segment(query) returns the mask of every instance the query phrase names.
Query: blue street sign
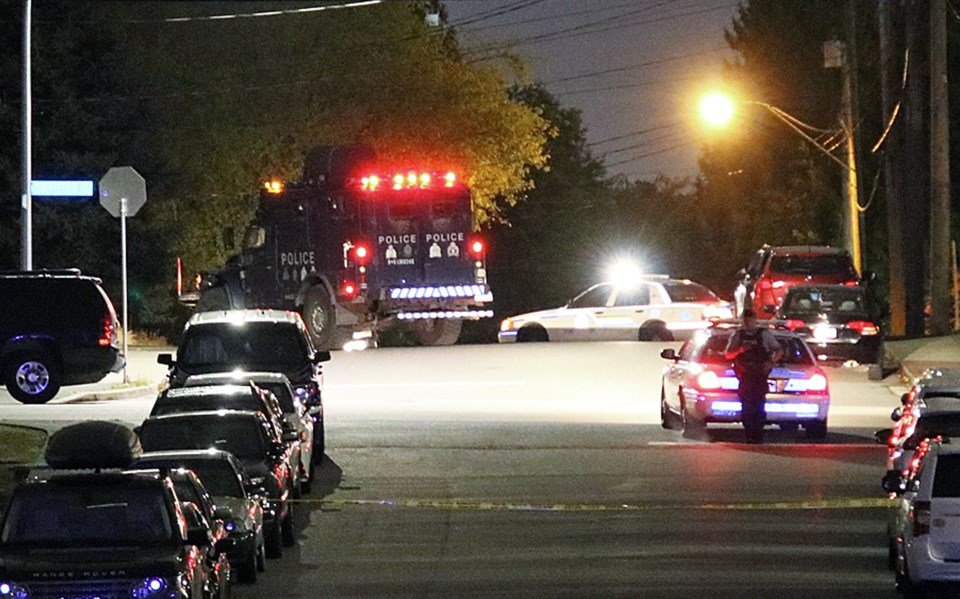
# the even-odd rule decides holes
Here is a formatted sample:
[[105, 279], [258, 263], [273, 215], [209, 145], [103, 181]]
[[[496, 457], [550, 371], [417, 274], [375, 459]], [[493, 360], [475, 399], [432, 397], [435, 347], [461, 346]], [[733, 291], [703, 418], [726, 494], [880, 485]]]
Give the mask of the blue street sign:
[[31, 195], [45, 197], [94, 197], [94, 181], [88, 181], [46, 180], [31, 180]]

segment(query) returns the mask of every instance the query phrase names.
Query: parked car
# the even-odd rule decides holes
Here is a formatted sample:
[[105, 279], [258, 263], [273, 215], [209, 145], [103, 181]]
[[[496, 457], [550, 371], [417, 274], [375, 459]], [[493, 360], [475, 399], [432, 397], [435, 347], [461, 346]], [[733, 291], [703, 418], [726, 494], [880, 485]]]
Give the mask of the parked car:
[[229, 452], [216, 450], [190, 451], [146, 452], [132, 463], [135, 468], [162, 469], [187, 468], [198, 476], [211, 496], [216, 506], [214, 516], [222, 520], [227, 532], [227, 537], [221, 544], [241, 582], [255, 583], [259, 573], [265, 570], [265, 543], [263, 525], [263, 510], [258, 497], [248, 491], [254, 487], [239, 461]]
[[[686, 436], [698, 436], [708, 423], [740, 423], [741, 404], [738, 397], [739, 381], [735, 375], [732, 364], [725, 356], [725, 350], [734, 329], [723, 325], [703, 331], [682, 346], [678, 352], [671, 348], [662, 350], [661, 357], [670, 362], [663, 370], [661, 390], [661, 423], [664, 428], [682, 427]], [[821, 439], [826, 436], [830, 397], [827, 378], [802, 339], [788, 331], [772, 331], [785, 352], [782, 359], [775, 365], [768, 378], [768, 392], [765, 407], [767, 422], [788, 430], [794, 430], [802, 425], [808, 438]]]
[[282, 373], [235, 371], [227, 374], [218, 373], [192, 376], [185, 381], [185, 387], [207, 386], [212, 385], [252, 383], [262, 389], [269, 391], [276, 397], [285, 422], [289, 430], [294, 430], [299, 438], [300, 450], [301, 484], [303, 492], [309, 493], [314, 471], [314, 462], [320, 462], [321, 458], [314, 458], [314, 451], [324, 452], [322, 446], [318, 448], [313, 445], [315, 433], [313, 420], [306, 405], [294, 391], [289, 379]]
[[884, 484], [887, 491], [902, 491], [896, 502], [893, 540], [895, 544], [894, 563], [897, 589], [907, 598], [927, 597], [927, 591], [936, 589], [950, 591], [953, 597], [960, 586], [960, 473], [960, 446], [944, 438], [923, 443], [918, 449], [916, 458], [903, 480]]
[[296, 394], [307, 405], [314, 420], [314, 445], [313, 463], [318, 463], [323, 454], [324, 440], [324, 418], [322, 398], [323, 378], [321, 364], [330, 360], [330, 351], [315, 349], [300, 315], [295, 312], [273, 310], [249, 309], [195, 313], [188, 321], [176, 357], [166, 353], [158, 355], [158, 362], [169, 367], [168, 379], [171, 387], [183, 386], [188, 377], [200, 374], [221, 373], [239, 370], [283, 373], [288, 377]]
[[712, 320], [730, 318], [732, 314], [729, 304], [722, 301], [709, 289], [692, 281], [648, 276], [639, 281], [622, 284], [607, 282], [592, 286], [561, 307], [509, 317], [502, 322], [498, 338], [501, 343], [545, 341], [667, 341], [688, 338], [696, 331], [708, 327]]
[[98, 382], [110, 373], [120, 371], [125, 366], [118, 339], [119, 325], [113, 305], [101, 286], [100, 279], [82, 275], [78, 269], [21, 272], [0, 272], [0, 373], [9, 392], [18, 401], [31, 404], [45, 403], [54, 397], [62, 386]]
[[295, 471], [291, 465], [290, 448], [276, 435], [275, 428], [261, 412], [224, 410], [217, 412], [195, 412], [148, 417], [142, 424], [139, 433], [144, 450], [149, 452], [194, 449], [217, 449], [230, 452], [240, 461], [254, 486], [249, 492], [263, 496], [264, 526], [267, 557], [281, 557], [283, 546], [292, 546], [296, 541], [290, 492]]
[[754, 254], [747, 267], [738, 272], [738, 285], [734, 294], [735, 307], [738, 316], [746, 306], [752, 307], [759, 318], [768, 318], [774, 315], [789, 287], [798, 284], [825, 284], [858, 285], [861, 281], [849, 253], [843, 249], [827, 246], [782, 246], [774, 247], [765, 245]]
[[851, 360], [866, 364], [875, 364], [881, 362], [883, 349], [881, 330], [868, 313], [866, 289], [861, 286], [831, 285], [802, 285], [790, 286], [775, 316], [781, 326], [800, 335], [820, 360]]
[[[248, 381], [244, 384], [225, 384], [166, 389], [159, 394], [149, 415], [154, 416], [191, 412], [227, 410], [254, 411], [261, 412], [275, 429], [275, 435], [289, 445], [292, 469], [296, 473], [301, 473], [303, 469], [302, 445], [299, 433], [294, 427], [288, 424], [276, 396], [269, 390], [263, 389]], [[293, 478], [292, 494], [297, 499], [301, 493], [301, 476]]]
[[[84, 422], [63, 428], [49, 437], [45, 458], [51, 468], [35, 470], [14, 491], [0, 522], [0, 595], [14, 599], [41, 597], [175, 597], [187, 599], [226, 598], [229, 594], [229, 580], [205, 558], [214, 542], [210, 529], [183, 505], [170, 478], [158, 472], [127, 471], [137, 451], [136, 435], [121, 425], [107, 422]], [[79, 472], [83, 467], [100, 469]]]

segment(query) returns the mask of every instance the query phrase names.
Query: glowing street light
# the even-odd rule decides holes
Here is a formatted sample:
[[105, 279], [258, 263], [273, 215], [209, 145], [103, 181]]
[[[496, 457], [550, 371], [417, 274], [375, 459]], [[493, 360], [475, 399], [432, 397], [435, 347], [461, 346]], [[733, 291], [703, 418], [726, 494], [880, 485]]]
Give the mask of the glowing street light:
[[859, 214], [860, 213], [856, 170], [856, 161], [853, 142], [854, 130], [848, 114], [842, 122], [842, 130], [846, 137], [846, 160], [842, 160], [833, 154], [831, 150], [810, 135], [807, 131], [811, 130], [822, 131], [805, 123], [777, 107], [765, 102], [754, 100], [736, 100], [730, 96], [721, 92], [711, 92], [703, 97], [699, 105], [701, 118], [708, 124], [714, 127], [723, 127], [731, 122], [735, 114], [735, 106], [740, 105], [754, 105], [762, 107], [844, 169], [845, 179], [844, 194], [847, 205], [845, 217], [849, 248], [853, 261], [858, 273], [862, 272]]

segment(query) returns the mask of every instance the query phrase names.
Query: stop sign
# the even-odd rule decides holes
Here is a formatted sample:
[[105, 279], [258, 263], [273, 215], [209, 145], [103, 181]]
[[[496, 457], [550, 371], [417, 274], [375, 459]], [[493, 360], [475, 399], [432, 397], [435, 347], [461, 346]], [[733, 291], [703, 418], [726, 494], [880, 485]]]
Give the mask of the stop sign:
[[99, 187], [100, 203], [113, 217], [121, 217], [121, 200], [126, 198], [126, 217], [134, 216], [137, 212], [146, 202], [146, 196], [145, 179], [131, 167], [112, 167], [99, 181]]

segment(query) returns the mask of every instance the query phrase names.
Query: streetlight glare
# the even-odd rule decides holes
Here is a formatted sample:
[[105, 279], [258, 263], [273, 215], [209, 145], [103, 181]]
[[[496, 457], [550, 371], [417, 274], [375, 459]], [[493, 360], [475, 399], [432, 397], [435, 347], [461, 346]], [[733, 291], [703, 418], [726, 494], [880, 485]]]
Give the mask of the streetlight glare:
[[732, 99], [728, 96], [718, 92], [707, 94], [701, 101], [700, 106], [701, 117], [709, 124], [715, 126], [723, 126], [728, 124], [732, 120], [734, 113], [734, 104]]

